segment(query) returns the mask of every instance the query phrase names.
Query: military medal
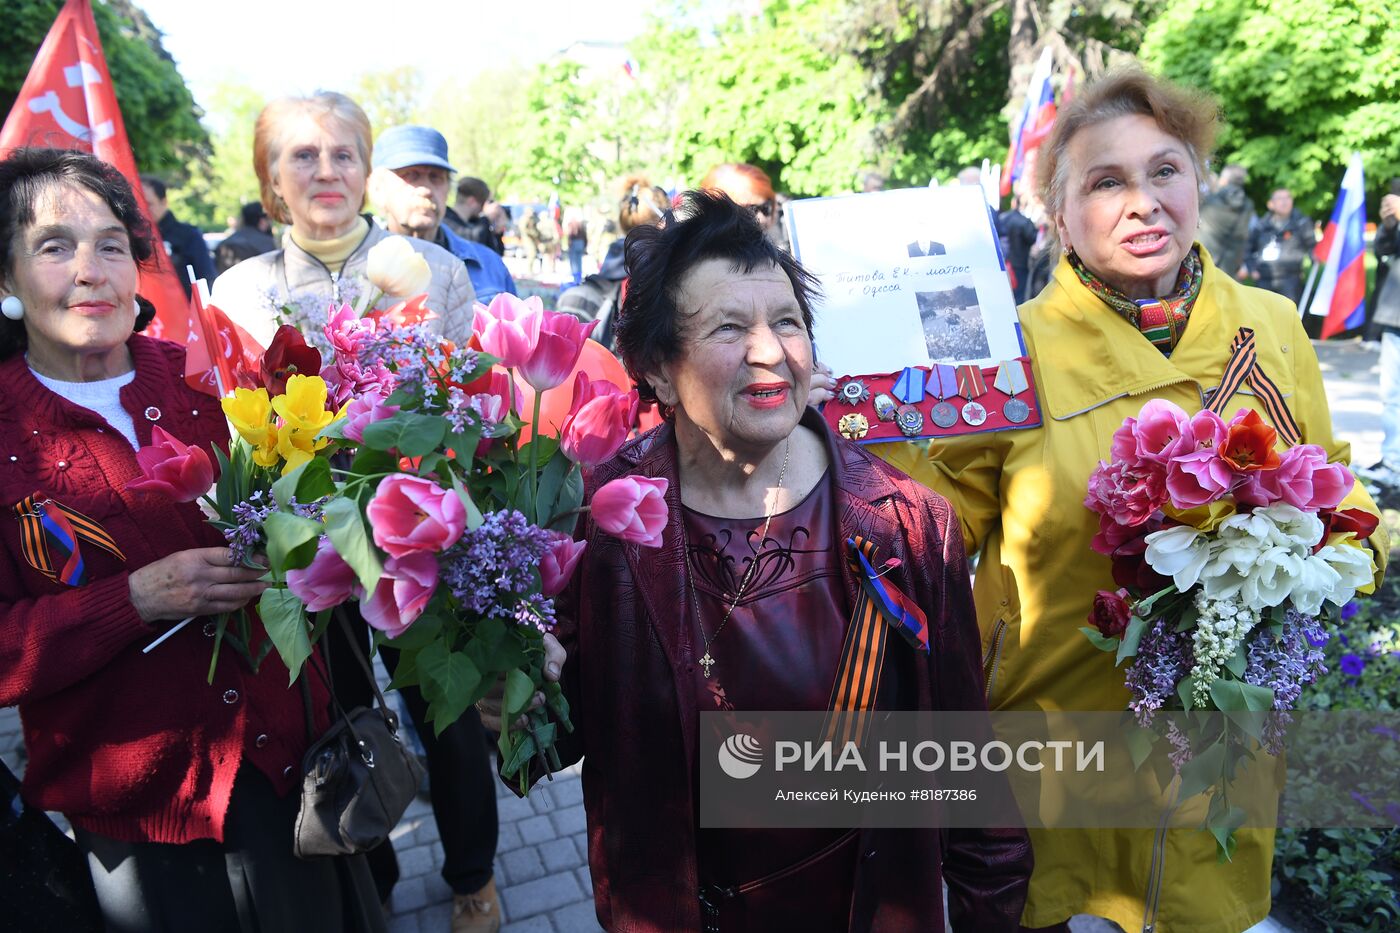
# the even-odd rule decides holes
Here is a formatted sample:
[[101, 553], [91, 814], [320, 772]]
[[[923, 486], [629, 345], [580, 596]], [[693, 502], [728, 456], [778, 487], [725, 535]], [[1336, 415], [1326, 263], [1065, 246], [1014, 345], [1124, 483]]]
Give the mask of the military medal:
[[962, 419], [970, 426], [980, 426], [988, 419], [985, 407], [975, 400], [988, 391], [979, 366], [968, 364], [956, 368], [957, 394], [967, 399], [961, 410]]
[[873, 404], [877, 417], [882, 421], [887, 422], [895, 420], [897, 413], [897, 407], [895, 402], [888, 394], [880, 393], [874, 397]]
[[924, 378], [922, 372], [912, 367], [906, 367], [897, 379], [892, 390], [893, 395], [902, 402], [906, 404], [918, 404], [924, 400]]
[[842, 416], [838, 421], [837, 429], [840, 434], [849, 440], [857, 440], [864, 437], [868, 433], [869, 427], [868, 419], [860, 413], [850, 413]]
[[931, 416], [934, 424], [941, 428], [950, 428], [958, 421], [958, 410], [948, 399], [957, 394], [957, 383], [955, 367], [945, 364], [936, 364], [931, 371], [927, 383], [928, 391], [940, 400], [932, 409]]
[[915, 437], [922, 433], [924, 425], [924, 416], [913, 404], [907, 404], [899, 407], [896, 420], [901, 432], [908, 437]]
[[840, 386], [837, 391], [838, 397], [845, 403], [852, 406], [861, 404], [870, 399], [870, 393], [868, 388], [860, 379], [851, 379]]
[[1016, 395], [1029, 389], [1028, 379], [1020, 360], [1009, 360], [1001, 362], [994, 380], [994, 388], [1010, 397], [1003, 406], [1002, 413], [1009, 423], [1020, 424], [1029, 419], [1030, 406]]

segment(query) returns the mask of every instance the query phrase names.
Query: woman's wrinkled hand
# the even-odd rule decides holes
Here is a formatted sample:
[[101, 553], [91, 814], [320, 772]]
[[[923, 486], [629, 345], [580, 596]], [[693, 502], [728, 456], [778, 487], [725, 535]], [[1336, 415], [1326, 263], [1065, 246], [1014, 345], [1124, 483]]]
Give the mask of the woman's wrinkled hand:
[[[502, 724], [502, 707], [505, 679], [501, 677], [488, 693], [476, 704], [483, 726], [490, 731], [500, 733]], [[551, 682], [558, 682], [567, 654], [558, 640], [551, 634], [544, 634], [543, 639], [545, 653], [544, 678]], [[545, 698], [542, 693], [536, 692], [525, 712], [527, 713], [544, 705]], [[526, 714], [520, 714], [515, 723], [515, 728], [525, 728], [527, 724]]]
[[817, 407], [835, 397], [836, 381], [831, 368], [820, 362], [815, 362], [811, 376], [808, 402], [808, 406]]
[[177, 620], [192, 616], [221, 614], [238, 610], [259, 596], [270, 585], [260, 580], [266, 571], [261, 568], [250, 568], [235, 564], [229, 548], [211, 547], [179, 551], [132, 572], [129, 577], [130, 599], [142, 621]]

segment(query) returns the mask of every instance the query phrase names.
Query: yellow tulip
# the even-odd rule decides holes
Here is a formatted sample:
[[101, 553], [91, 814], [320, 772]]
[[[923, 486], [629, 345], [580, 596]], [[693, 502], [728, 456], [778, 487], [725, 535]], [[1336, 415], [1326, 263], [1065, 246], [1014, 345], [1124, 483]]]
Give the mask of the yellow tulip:
[[306, 431], [313, 435], [330, 423], [335, 417], [334, 413], [326, 410], [327, 388], [322, 377], [297, 374], [288, 379], [286, 393], [272, 400], [272, 407], [288, 426], [298, 431]]
[[234, 396], [221, 399], [221, 406], [230, 423], [240, 435], [254, 447], [269, 446], [276, 443], [276, 429], [270, 422], [272, 407], [266, 388], [249, 389], [240, 387], [234, 390]]
[[279, 432], [276, 424], [269, 424], [266, 434], [267, 436], [266, 443], [253, 447], [252, 452], [252, 459], [256, 465], [266, 468], [275, 467], [281, 459], [278, 449], [279, 437]]
[[1232, 504], [1221, 499], [1189, 509], [1178, 509], [1168, 502], [1162, 506], [1163, 513], [1168, 517], [1194, 528], [1203, 533], [1211, 533], [1227, 518], [1236, 513]]

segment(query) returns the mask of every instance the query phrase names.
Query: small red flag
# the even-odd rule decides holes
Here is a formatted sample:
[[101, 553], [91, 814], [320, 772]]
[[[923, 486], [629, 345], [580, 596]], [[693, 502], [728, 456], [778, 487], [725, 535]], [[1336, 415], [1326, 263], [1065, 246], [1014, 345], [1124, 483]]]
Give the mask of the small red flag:
[[217, 397], [229, 396], [236, 387], [255, 388], [260, 385], [261, 359], [264, 349], [249, 333], [229, 318], [222, 310], [208, 302], [207, 283], [202, 279], [196, 282], [192, 295], [195, 317], [187, 345], [185, 379], [191, 387]]
[[[66, 0], [38, 53], [0, 133], [0, 157], [15, 148], [32, 146], [79, 150], [91, 153], [116, 167], [132, 186], [149, 219], [133, 155], [123, 123], [89, 0]], [[157, 313], [146, 334], [185, 345], [191, 332], [191, 308], [184, 292], [168, 258], [158, 244], [152, 268], [141, 270], [138, 292], [155, 305]]]

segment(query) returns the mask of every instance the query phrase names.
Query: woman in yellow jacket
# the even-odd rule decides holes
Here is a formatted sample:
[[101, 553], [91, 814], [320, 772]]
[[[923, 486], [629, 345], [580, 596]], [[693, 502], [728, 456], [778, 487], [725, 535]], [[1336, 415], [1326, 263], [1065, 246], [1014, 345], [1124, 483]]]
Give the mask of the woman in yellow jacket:
[[[1302, 442], [1321, 445], [1332, 461], [1349, 462], [1349, 446], [1334, 439], [1318, 362], [1291, 301], [1237, 284], [1194, 242], [1204, 164], [1213, 144], [1217, 109], [1211, 101], [1133, 70], [1109, 76], [1085, 90], [1060, 113], [1053, 135], [1041, 151], [1038, 181], [1065, 253], [1044, 293], [1018, 310], [1044, 420], [1041, 427], [880, 448], [881, 456], [952, 500], [961, 519], [968, 553], [981, 552], [975, 587], [990, 708], [997, 710], [1123, 710], [1128, 703], [1122, 670], [1077, 631], [1086, 623], [1096, 590], [1113, 588], [1109, 559], [1090, 550], [1098, 518], [1083, 505], [1088, 477], [1099, 460], [1107, 460], [1113, 431], [1155, 397], [1197, 412], [1220, 380], [1239, 328], [1253, 328], [1259, 368], [1275, 382], [1301, 431]], [[1072, 914], [1107, 916], [1128, 930], [1238, 933], [1269, 914], [1273, 831], [1242, 828], [1233, 862], [1217, 864], [1213, 836], [1198, 830], [1032, 829], [1035, 866], [1023, 927], [1065, 930]], [[1246, 384], [1225, 408], [1227, 415], [1246, 407], [1274, 417]], [[1344, 505], [1377, 512], [1366, 492], [1357, 485]], [[1387, 545], [1380, 532], [1370, 542], [1383, 568]]]

